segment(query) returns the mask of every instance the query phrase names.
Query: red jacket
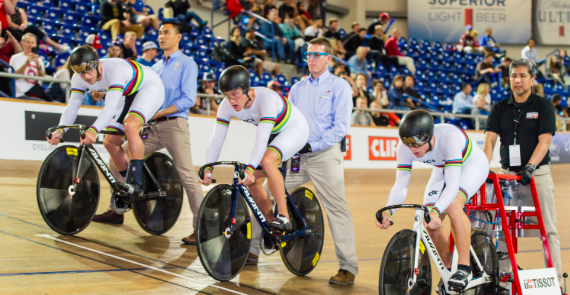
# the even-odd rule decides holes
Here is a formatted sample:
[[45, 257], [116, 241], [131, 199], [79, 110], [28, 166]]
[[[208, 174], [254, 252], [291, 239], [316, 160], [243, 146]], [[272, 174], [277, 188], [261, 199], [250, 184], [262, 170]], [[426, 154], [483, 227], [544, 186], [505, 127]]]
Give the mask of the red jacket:
[[226, 2], [228, 11], [230, 12], [230, 18], [233, 18], [241, 13], [243, 9], [242, 5], [240, 4], [238, 0], [227, 0]]
[[401, 51], [400, 53], [398, 46], [397, 41], [393, 36], [389, 38], [388, 39], [385, 44], [385, 48], [388, 56], [404, 56], [404, 55]]

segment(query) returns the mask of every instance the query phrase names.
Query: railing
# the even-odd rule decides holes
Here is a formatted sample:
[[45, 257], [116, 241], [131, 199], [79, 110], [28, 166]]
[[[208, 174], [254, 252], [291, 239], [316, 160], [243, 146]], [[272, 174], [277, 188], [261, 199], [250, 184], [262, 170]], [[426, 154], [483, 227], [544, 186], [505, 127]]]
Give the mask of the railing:
[[[56, 79], [52, 77], [47, 76], [43, 77], [35, 76], [30, 76], [18, 74], [8, 73], [4, 72], [0, 72], [0, 77], [14, 78], [14, 82], [16, 78], [17, 79], [20, 79], [35, 80], [47, 82], [64, 83], [71, 85], [71, 80]], [[71, 92], [67, 91], [67, 86], [66, 89], [62, 89], [64, 92], [66, 101], [69, 101], [69, 97], [70, 93]], [[13, 90], [15, 94], [15, 85]]]
[[[214, 28], [226, 22], [228, 22], [228, 34], [230, 34], [230, 31], [231, 21], [229, 17], [216, 24], [214, 24], [214, 12], [227, 6], [226, 5], [225, 3], [222, 4], [212, 8], [211, 13], [211, 19], [210, 23], [212, 27], [212, 33], [214, 29]], [[228, 40], [229, 40], [231, 36], [228, 36]]]

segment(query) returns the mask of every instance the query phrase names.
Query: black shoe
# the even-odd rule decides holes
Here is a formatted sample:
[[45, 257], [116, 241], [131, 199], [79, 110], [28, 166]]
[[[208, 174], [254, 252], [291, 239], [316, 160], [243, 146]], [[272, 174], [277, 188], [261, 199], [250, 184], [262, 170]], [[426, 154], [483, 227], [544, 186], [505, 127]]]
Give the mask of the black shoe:
[[288, 231], [292, 229], [292, 225], [288, 219], [284, 216], [280, 214], [279, 213], [278, 217], [273, 218], [272, 222], [268, 225], [269, 228], [280, 232]]
[[450, 278], [448, 282], [449, 287], [448, 287], [450, 291], [461, 291], [465, 289], [472, 278], [473, 277], [472, 272], [467, 272], [463, 270], [457, 270]]

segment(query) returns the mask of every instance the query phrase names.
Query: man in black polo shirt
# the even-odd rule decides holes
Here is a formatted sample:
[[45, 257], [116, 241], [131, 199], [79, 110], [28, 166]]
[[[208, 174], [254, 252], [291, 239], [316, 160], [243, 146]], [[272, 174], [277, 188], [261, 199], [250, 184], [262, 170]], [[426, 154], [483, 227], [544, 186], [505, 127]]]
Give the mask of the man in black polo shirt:
[[528, 185], [533, 176], [535, 182], [553, 263], [557, 271], [559, 281], [562, 286], [561, 270], [560, 247], [559, 237], [557, 233], [556, 210], [554, 200], [554, 187], [549, 166], [549, 148], [556, 129], [554, 109], [549, 100], [531, 93], [531, 88], [534, 82], [535, 65], [533, 61], [523, 58], [512, 61], [509, 68], [510, 86], [513, 93], [510, 97], [495, 104], [490, 113], [487, 123], [484, 150], [490, 163], [494, 147], [499, 135], [501, 140], [500, 153], [502, 168], [500, 174], [520, 174], [522, 185]]

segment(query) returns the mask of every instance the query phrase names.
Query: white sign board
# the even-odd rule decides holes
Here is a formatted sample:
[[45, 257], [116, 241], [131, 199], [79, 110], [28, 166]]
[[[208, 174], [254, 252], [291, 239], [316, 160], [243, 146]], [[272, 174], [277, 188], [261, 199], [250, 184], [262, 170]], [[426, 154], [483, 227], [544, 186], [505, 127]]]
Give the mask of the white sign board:
[[560, 294], [560, 288], [557, 275], [555, 268], [547, 268], [543, 269], [523, 270], [519, 271], [519, 280], [520, 282], [522, 295], [533, 295], [556, 294]]
[[534, 13], [535, 31], [538, 43], [541, 44], [566, 45], [570, 45], [570, 0], [536, 0], [536, 3]]

